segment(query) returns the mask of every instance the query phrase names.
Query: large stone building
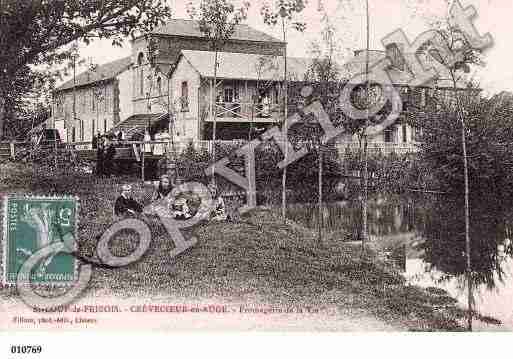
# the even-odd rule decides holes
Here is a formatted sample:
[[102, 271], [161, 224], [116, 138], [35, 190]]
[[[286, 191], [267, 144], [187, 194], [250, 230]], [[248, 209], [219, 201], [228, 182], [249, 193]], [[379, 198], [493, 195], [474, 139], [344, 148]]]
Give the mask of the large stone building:
[[[180, 93], [183, 89], [181, 84], [175, 89], [170, 87], [172, 82], [167, 79], [183, 50], [205, 51], [210, 49], [210, 42], [201, 33], [197, 22], [186, 20], [173, 20], [164, 26], [157, 28], [150, 34], [142, 36], [132, 41], [131, 56], [98, 67], [93, 71], [89, 70], [76, 76], [75, 80], [70, 80], [55, 90], [50, 125], [59, 129], [63, 138], [68, 142], [91, 141], [93, 134], [99, 131], [103, 133], [123, 124], [128, 129], [132, 124], [141, 126], [141, 118], [151, 120], [175, 108], [178, 100], [174, 94]], [[237, 25], [233, 35], [222, 47], [221, 51], [267, 55], [282, 55], [286, 44], [269, 35], [245, 25]], [[188, 90], [192, 92], [197, 89], [191, 81]], [[187, 138], [196, 139], [197, 134], [187, 133]], [[153, 118], [147, 114], [155, 114]]]
[[[59, 129], [63, 138], [70, 142], [90, 142], [95, 133], [123, 131], [128, 137], [137, 132], [143, 132], [151, 124], [169, 121], [169, 112], [174, 125], [174, 137], [179, 142], [211, 140], [214, 121], [217, 128], [217, 138], [222, 140], [246, 139], [251, 128], [263, 129], [284, 119], [282, 85], [284, 64], [282, 56], [286, 45], [269, 35], [245, 25], [238, 25], [231, 39], [225, 43], [218, 53], [217, 83], [214, 87], [214, 73], [215, 53], [211, 51], [210, 43], [201, 33], [197, 22], [184, 20], [174, 20], [150, 33], [132, 41], [131, 56], [100, 66], [93, 71], [85, 72], [58, 88], [54, 94], [52, 125]], [[373, 51], [368, 55], [372, 63], [388, 56], [392, 61], [391, 75], [405, 102], [405, 110], [413, 101], [418, 106], [425, 104], [427, 97], [449, 90], [450, 86], [442, 77], [433, 83], [412, 90], [408, 89], [409, 71], [395, 47], [383, 51]], [[371, 140], [378, 147], [403, 147], [410, 151], [415, 141], [415, 133], [403, 120]], [[309, 59], [289, 58], [288, 63], [288, 78], [293, 82], [303, 81], [311, 63]], [[364, 51], [357, 51], [354, 58], [344, 67], [347, 78], [364, 71], [366, 57]], [[346, 142], [358, 143], [354, 138], [344, 138]], [[290, 104], [294, 105], [294, 97], [290, 94]]]

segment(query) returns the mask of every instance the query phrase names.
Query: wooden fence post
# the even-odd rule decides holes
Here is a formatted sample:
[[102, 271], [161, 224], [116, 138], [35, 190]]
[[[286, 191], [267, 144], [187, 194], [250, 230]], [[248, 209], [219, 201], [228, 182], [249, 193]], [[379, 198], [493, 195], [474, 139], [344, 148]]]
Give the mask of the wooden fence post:
[[144, 184], [145, 176], [145, 144], [143, 140], [141, 147], [142, 148], [141, 155], [141, 170], [142, 180]]
[[139, 149], [135, 143], [133, 143], [132, 146], [134, 154], [136, 158], [137, 163], [138, 162], [141, 162], [140, 150]]

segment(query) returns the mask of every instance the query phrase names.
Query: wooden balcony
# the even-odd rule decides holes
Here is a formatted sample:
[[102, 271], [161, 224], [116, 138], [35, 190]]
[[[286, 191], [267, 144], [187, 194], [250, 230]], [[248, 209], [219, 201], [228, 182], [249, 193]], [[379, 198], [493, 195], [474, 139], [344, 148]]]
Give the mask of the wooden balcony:
[[[241, 123], [245, 122], [260, 123], [278, 123], [282, 121], [283, 117], [283, 106], [280, 104], [258, 104], [238, 102], [234, 102], [232, 103], [216, 103], [215, 106], [216, 122], [230, 122]], [[213, 110], [211, 114], [206, 120], [206, 122], [214, 122], [213, 117]]]

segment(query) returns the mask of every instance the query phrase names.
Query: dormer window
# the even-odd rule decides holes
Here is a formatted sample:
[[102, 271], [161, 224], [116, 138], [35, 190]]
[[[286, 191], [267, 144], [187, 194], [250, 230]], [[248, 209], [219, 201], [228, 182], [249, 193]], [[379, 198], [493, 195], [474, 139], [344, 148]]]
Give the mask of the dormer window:
[[188, 112], [189, 110], [189, 106], [188, 89], [188, 85], [187, 81], [183, 81], [181, 85], [181, 111], [184, 112]]

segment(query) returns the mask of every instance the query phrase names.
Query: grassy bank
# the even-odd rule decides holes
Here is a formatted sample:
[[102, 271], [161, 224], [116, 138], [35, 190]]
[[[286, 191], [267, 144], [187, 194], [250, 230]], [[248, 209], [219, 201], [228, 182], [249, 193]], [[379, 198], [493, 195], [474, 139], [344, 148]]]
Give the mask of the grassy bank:
[[[352, 315], [360, 313], [391, 325], [398, 330], [463, 330], [459, 323], [465, 314], [445, 292], [435, 289], [424, 289], [408, 285], [401, 275], [380, 261], [371, 252], [362, 261], [358, 247], [332, 240], [318, 243], [314, 232], [291, 222], [284, 224], [282, 220], [270, 211], [260, 209], [247, 214], [237, 223], [204, 223], [184, 232], [187, 238], [193, 234], [198, 238], [198, 244], [177, 258], [170, 259], [169, 253], [173, 246], [162, 225], [156, 220], [151, 223], [152, 237], [151, 248], [140, 261], [124, 268], [110, 269], [95, 268], [93, 278], [87, 293], [91, 295], [104, 294], [120, 296], [159, 296], [217, 298], [227, 302], [256, 302], [268, 305], [287, 305], [336, 308], [337, 312]], [[140, 201], [148, 203], [151, 190], [129, 178], [96, 180], [85, 174], [74, 174], [69, 176], [11, 164], [2, 166], [0, 173], [0, 196], [7, 193], [64, 194], [79, 196], [81, 204], [81, 215], [78, 240], [82, 256], [96, 260], [95, 249], [98, 238], [112, 222], [112, 204], [122, 183], [129, 182], [134, 184]], [[121, 231], [113, 241], [113, 252], [120, 255], [129, 253], [138, 241], [129, 234]], [[0, 292], [2, 296], [14, 296], [14, 291], [5, 289]]]

